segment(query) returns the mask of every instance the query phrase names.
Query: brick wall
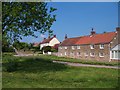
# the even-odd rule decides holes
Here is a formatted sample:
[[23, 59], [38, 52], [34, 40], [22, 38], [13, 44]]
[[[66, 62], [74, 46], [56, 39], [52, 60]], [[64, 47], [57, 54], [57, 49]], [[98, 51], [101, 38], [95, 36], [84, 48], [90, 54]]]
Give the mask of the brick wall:
[[[80, 45], [80, 49], [79, 50], [78, 46], [62, 46], [62, 48], [60, 47], [59, 46], [58, 53], [59, 51], [58, 56], [66, 57], [75, 58], [81, 59], [85, 60], [83, 59], [90, 60], [105, 61], [109, 61], [110, 57], [109, 59], [110, 55], [109, 48], [109, 44], [104, 44], [104, 49], [100, 49], [100, 45], [94, 45], [94, 49], [92, 49], [91, 50], [90, 45]], [[100, 57], [99, 54], [99, 53], [103, 53], [104, 55], [104, 57]], [[91, 54], [89, 53], [94, 53], [95, 55], [93, 57], [89, 55]], [[86, 56], [86, 52], [88, 55], [89, 56]]]

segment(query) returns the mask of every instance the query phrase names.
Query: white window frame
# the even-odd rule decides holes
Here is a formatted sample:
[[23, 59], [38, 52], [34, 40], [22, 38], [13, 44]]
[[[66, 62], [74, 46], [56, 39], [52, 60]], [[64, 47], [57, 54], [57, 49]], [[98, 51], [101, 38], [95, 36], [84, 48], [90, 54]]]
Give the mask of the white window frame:
[[66, 45], [64, 48], [67, 49]]
[[81, 52], [77, 52], [77, 56], [81, 56]]
[[80, 49], [80, 46], [77, 46], [77, 49]]
[[95, 52], [93, 56], [91, 52], [90, 55], [91, 57], [95, 57]]
[[100, 49], [104, 49], [104, 44], [100, 44]]
[[90, 45], [90, 48], [93, 49], [94, 49], [94, 45]]
[[[115, 57], [116, 55], [116, 51], [110, 51], [110, 59], [111, 59], [119, 60], [120, 59], [118, 55], [119, 55], [119, 51], [117, 51], [117, 58]], [[112, 56], [113, 56], [113, 57], [112, 58]]]
[[73, 51], [75, 48], [73, 45], [72, 47]]
[[65, 53], [65, 57], [67, 55], [66, 51]]
[[99, 54], [99, 58], [100, 57], [104, 57], [104, 53], [103, 52], [103, 56], [101, 55], [101, 51]]

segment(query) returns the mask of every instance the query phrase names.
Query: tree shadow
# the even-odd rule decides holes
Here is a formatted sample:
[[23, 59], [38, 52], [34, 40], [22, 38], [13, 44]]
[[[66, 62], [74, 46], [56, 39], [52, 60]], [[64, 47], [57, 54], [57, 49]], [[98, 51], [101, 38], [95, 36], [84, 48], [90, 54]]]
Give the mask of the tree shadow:
[[[61, 71], [68, 68], [67, 67], [67, 66], [63, 64], [55, 63], [54, 63], [50, 60], [42, 58], [22, 58], [22, 61], [17, 61], [16, 64], [17, 62], [17, 67], [14, 68], [18, 68], [14, 71], [16, 72], [20, 72], [33, 73], [40, 73], [46, 71], [50, 72], [48, 71], [52, 72]], [[3, 67], [4, 65], [5, 67], [9, 65], [9, 63], [3, 63]]]

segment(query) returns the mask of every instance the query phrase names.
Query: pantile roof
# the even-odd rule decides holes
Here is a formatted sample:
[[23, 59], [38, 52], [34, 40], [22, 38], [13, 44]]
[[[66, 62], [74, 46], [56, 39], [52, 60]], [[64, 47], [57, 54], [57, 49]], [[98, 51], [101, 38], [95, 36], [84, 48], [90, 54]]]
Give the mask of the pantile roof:
[[67, 46], [72, 45], [79, 45], [92, 44], [97, 44], [104, 43], [102, 44], [111, 42], [111, 40], [115, 37], [116, 33], [117, 32], [107, 32], [109, 33], [96, 34], [92, 35], [84, 36], [73, 38], [68, 38], [63, 41], [60, 46], [65, 46], [69, 45]]

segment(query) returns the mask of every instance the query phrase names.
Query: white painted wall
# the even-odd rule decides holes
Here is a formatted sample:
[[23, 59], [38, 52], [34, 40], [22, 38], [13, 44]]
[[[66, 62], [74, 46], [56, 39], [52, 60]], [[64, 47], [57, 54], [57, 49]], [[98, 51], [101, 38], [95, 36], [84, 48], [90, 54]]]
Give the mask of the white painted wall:
[[45, 44], [40, 44], [40, 49], [41, 49], [45, 46], [49, 46], [49, 43], [43, 43]]
[[59, 44], [60, 43], [57, 38], [54, 37], [49, 43], [49, 46], [54, 46], [55, 44]]
[[40, 49], [41, 49], [45, 46], [54, 46], [55, 44], [59, 44], [60, 43], [56, 37], [55, 37], [48, 43], [40, 44]]

